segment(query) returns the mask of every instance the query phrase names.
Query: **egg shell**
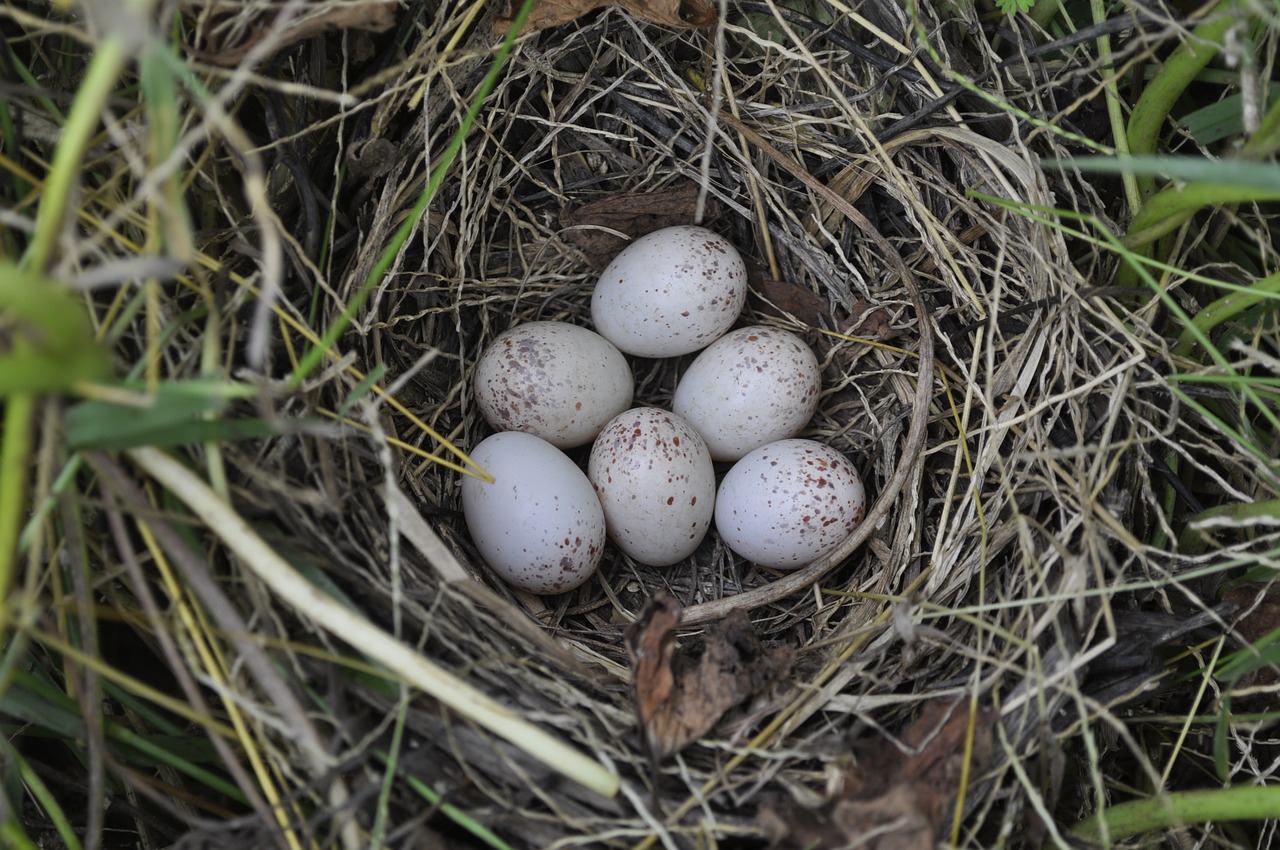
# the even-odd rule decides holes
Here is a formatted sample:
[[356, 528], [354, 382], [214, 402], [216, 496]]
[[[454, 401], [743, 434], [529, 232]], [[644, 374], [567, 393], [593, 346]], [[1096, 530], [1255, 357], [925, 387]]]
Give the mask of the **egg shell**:
[[655, 231], [632, 242], [605, 268], [594, 290], [592, 301], [592, 321], [597, 331], [626, 353], [649, 358], [676, 356], [695, 352], [714, 341], [731, 327], [742, 310], [747, 290], [746, 268], [739, 254], [728, 240], [708, 229], [696, 226], [676, 226]]
[[815, 414], [821, 389], [821, 374], [816, 356], [800, 337], [785, 330], [763, 326], [754, 326], [733, 331], [718, 339], [696, 357], [678, 383], [671, 408], [694, 426], [706, 441], [714, 461], [734, 461], [761, 445], [797, 435]]
[[706, 445], [696, 431], [678, 415], [656, 408], [639, 407], [624, 412], [605, 425], [593, 446], [588, 463], [588, 476], [603, 507], [609, 538], [627, 555], [641, 563], [653, 566], [671, 565], [688, 557], [705, 537], [713, 515], [715, 494], [714, 468]]
[[473, 380], [474, 397], [486, 421], [497, 431], [514, 430], [534, 434], [562, 449], [588, 444], [608, 420], [631, 405], [635, 384], [628, 362], [613, 344], [593, 331], [564, 322], [542, 321], [517, 325], [496, 337], [478, 361]]
[[587, 477], [565, 454], [541, 438], [521, 432], [501, 432], [482, 440], [468, 455], [496, 479], [490, 484], [469, 475], [463, 478], [461, 490], [463, 512], [473, 542], [491, 569], [510, 584], [536, 594], [552, 594], [570, 591], [587, 581], [599, 564], [606, 535], [603, 510]]
[[723, 478], [717, 494], [715, 520], [718, 533], [727, 546], [737, 554], [759, 565], [780, 569], [796, 569], [833, 552], [860, 524], [865, 514], [866, 497], [861, 479], [850, 460], [833, 448], [810, 440], [786, 439], [757, 448], [738, 461]]

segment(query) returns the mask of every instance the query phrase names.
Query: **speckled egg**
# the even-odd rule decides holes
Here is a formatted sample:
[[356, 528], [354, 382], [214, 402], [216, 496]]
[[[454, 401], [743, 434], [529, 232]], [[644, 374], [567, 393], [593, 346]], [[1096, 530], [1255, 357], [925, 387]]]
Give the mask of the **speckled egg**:
[[665, 566], [679, 562], [692, 553], [706, 535], [714, 511], [715, 487], [713, 463], [703, 440], [691, 426], [676, 414], [655, 408], [639, 407], [624, 412], [605, 425], [593, 446], [588, 463], [588, 477], [603, 507], [609, 537], [621, 551], [644, 565]]
[[689, 354], [710, 344], [730, 328], [742, 310], [747, 291], [746, 268], [734, 245], [709, 229], [695, 226], [675, 226], [655, 231], [632, 242], [603, 270], [592, 297], [592, 320], [597, 331], [625, 353], [652, 358]]
[[564, 453], [540, 438], [520, 431], [496, 433], [477, 444], [468, 455], [496, 479], [490, 484], [470, 476], [463, 477], [461, 490], [463, 513], [474, 544], [494, 572], [514, 586], [536, 594], [554, 594], [571, 590], [586, 582], [599, 564], [606, 535], [604, 515], [595, 493], [585, 474]]
[[800, 337], [787, 331], [765, 326], [754, 326], [733, 331], [718, 339], [697, 356], [679, 381], [671, 408], [691, 423], [704, 438], [714, 461], [735, 461], [759, 446], [798, 434], [810, 420], [817, 407], [821, 385], [820, 367], [814, 354]]
[[497, 336], [478, 361], [473, 382], [474, 396], [483, 416], [496, 431], [514, 430], [534, 434], [563, 449], [590, 443], [605, 422], [630, 406], [635, 385], [629, 365], [615, 346], [591, 330], [563, 322], [541, 321], [518, 325]]
[[759, 565], [780, 569], [797, 569], [834, 551], [860, 524], [865, 514], [866, 496], [860, 477], [850, 460], [833, 448], [811, 440], [789, 439], [771, 443], [749, 452], [731, 468], [722, 481], [716, 497], [715, 524], [722, 539], [733, 552]]

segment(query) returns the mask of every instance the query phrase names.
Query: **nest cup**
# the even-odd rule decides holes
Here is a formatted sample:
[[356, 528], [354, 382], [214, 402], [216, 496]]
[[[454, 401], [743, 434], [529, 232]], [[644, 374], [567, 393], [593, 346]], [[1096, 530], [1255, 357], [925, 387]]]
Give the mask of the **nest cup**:
[[[582, 587], [558, 597], [541, 598], [509, 588], [491, 572], [469, 542], [464, 524], [449, 529], [472, 572], [544, 623], [557, 609], [574, 612], [586, 626], [605, 630], [630, 621], [649, 598], [662, 594], [674, 595], [687, 609], [685, 621], [695, 623], [714, 618], [733, 608], [774, 607], [777, 629], [811, 617], [817, 604], [811, 595], [795, 591], [826, 576], [837, 593], [867, 589], [861, 542], [878, 536], [887, 550], [892, 533], [890, 504], [897, 498], [904, 475], [893, 474], [918, 458], [919, 450], [905, 451], [915, 398], [887, 379], [892, 373], [919, 369], [917, 352], [879, 348], [880, 339], [855, 337], [860, 327], [887, 316], [887, 311], [865, 303], [845, 324], [848, 332], [840, 332], [839, 308], [810, 312], [810, 325], [768, 301], [768, 293], [784, 293], [794, 299], [808, 295], [813, 306], [824, 301], [802, 283], [765, 282], [764, 271], [743, 246], [757, 285], [737, 326], [770, 323], [802, 335], [821, 357], [825, 388], [816, 415], [800, 435], [839, 449], [859, 467], [875, 502], [865, 523], [831, 556], [801, 572], [760, 569], [729, 552], [713, 529], [694, 554], [674, 566], [652, 567], [634, 561], [609, 544], [597, 574]], [[530, 277], [554, 276], [574, 280], [550, 295], [540, 293], [526, 281], [488, 279], [475, 285], [505, 288], [506, 297], [485, 299], [473, 333], [447, 341], [473, 354], [458, 358], [460, 382], [452, 389], [464, 435], [462, 447], [475, 445], [492, 431], [474, 404], [470, 382], [476, 353], [486, 350], [496, 334], [524, 322], [552, 319], [590, 327], [590, 301], [596, 266], [608, 253], [597, 253], [581, 261], [571, 244], [558, 246], [562, 255], [544, 268], [532, 267]], [[660, 359], [629, 357], [638, 389], [633, 404], [669, 409], [677, 379], [696, 354]], [[673, 201], [673, 216], [693, 207], [695, 187], [658, 192]], [[750, 234], [751, 226], [726, 216], [705, 225]], [[457, 495], [456, 476], [436, 473], [440, 491]], [[590, 445], [567, 452], [583, 467]], [[889, 334], [911, 334], [909, 319]], [[784, 586], [799, 599], [778, 599]], [[921, 424], [916, 422], [915, 442], [919, 445]], [[632, 196], [605, 200], [626, 203]], [[458, 509], [456, 497], [444, 506]], [[579, 258], [579, 268], [564, 266]], [[873, 330], [885, 335], [887, 324]]]
[[[687, 825], [689, 805], [713, 782], [705, 827], [722, 835], [747, 827], [754, 789], [784, 774], [788, 787], [821, 792], [822, 734], [850, 735], [865, 715], [861, 696], [880, 692], [876, 721], [894, 726], [913, 715], [914, 694], [967, 670], [971, 620], [960, 620], [949, 641], [917, 643], [909, 610], [886, 601], [909, 598], [941, 608], [961, 601], [988, 564], [1040, 557], [1012, 526], [988, 523], [1017, 500], [1025, 481], [1056, 480], [1062, 470], [1027, 449], [1049, 431], [1039, 414], [998, 421], [996, 399], [1043, 385], [1046, 339], [1077, 345], [1078, 300], [1041, 313], [1038, 306], [1081, 287], [1058, 236], [965, 193], [968, 187], [1036, 204], [1050, 203], [1043, 176], [1007, 136], [995, 140], [972, 129], [903, 127], [877, 147], [866, 142], [891, 123], [877, 97], [907, 115], [936, 96], [919, 74], [892, 80], [816, 28], [791, 32], [738, 14], [728, 21], [728, 47], [715, 59], [707, 33], [663, 30], [612, 10], [524, 43], [487, 102], [484, 131], [473, 133], [415, 236], [369, 304], [353, 344], [370, 363], [384, 364], [405, 409], [465, 450], [491, 433], [471, 395], [475, 361], [499, 332], [532, 320], [561, 320], [589, 328], [591, 290], [601, 269], [627, 240], [666, 225], [699, 222], [731, 240], [748, 261], [752, 293], [738, 325], [766, 323], [800, 333], [819, 357], [824, 385], [817, 413], [802, 434], [845, 453], [861, 472], [871, 505], [862, 527], [834, 556], [790, 575], [755, 568], [730, 553], [713, 530], [695, 554], [673, 567], [647, 568], [608, 548], [596, 577], [570, 593], [542, 598], [513, 591], [489, 571], [469, 540], [460, 509], [458, 472], [408, 452], [392, 455], [349, 448], [340, 463], [351, 497], [342, 514], [322, 516], [300, 501], [280, 510], [298, 537], [312, 540], [364, 612], [399, 627], [430, 654], [618, 773], [627, 794], [609, 801], [576, 786], [509, 744], [420, 702], [407, 710], [406, 724], [416, 748], [406, 767], [496, 829], [534, 847], [610, 833], [609, 847], [661, 830], [646, 797]], [[685, 605], [685, 635], [742, 607], [767, 643], [795, 649], [793, 677], [771, 696], [770, 716], [790, 718], [759, 746], [808, 752], [808, 758], [725, 760], [755, 726], [740, 716], [656, 771], [637, 732], [623, 629], [660, 593]], [[372, 195], [368, 235], [345, 257], [344, 290], [362, 282], [404, 202], [425, 179], [421, 161], [406, 155]], [[405, 127], [404, 146], [442, 150], [485, 65], [478, 59], [445, 67], [450, 81], [427, 90], [425, 120]], [[410, 497], [408, 506], [443, 539], [447, 554], [399, 540], [375, 494], [389, 478]], [[667, 407], [687, 358], [632, 361], [638, 403]], [[380, 427], [414, 448], [443, 455], [439, 445], [401, 415], [386, 414]], [[1079, 417], [1115, 390], [1100, 385], [1064, 396], [1053, 417]], [[905, 34], [911, 26], [899, 4], [869, 4], [881, 26]], [[987, 475], [1003, 482], [989, 491], [985, 516], [959, 497]], [[804, 60], [762, 46], [773, 39], [804, 45]], [[375, 692], [357, 698], [378, 717], [392, 705]], [[477, 31], [469, 43], [484, 58], [491, 39]], [[731, 94], [701, 83], [723, 72]], [[806, 703], [818, 685], [835, 701]], [[951, 384], [933, 366], [933, 340]], [[1045, 520], [1048, 532], [1071, 519], [1053, 514]], [[993, 323], [994, 303], [1015, 318]], [[1104, 340], [1092, 354], [1121, 349]], [[587, 447], [569, 452], [584, 467]], [[969, 455], [968, 432], [982, 435]]]

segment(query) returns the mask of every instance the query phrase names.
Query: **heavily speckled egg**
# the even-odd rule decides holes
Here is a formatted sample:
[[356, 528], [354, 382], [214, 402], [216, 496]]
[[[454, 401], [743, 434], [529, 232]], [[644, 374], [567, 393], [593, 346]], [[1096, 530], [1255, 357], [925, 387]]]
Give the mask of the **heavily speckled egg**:
[[817, 358], [803, 340], [789, 331], [763, 326], [752, 326], [727, 333], [699, 354], [681, 378], [671, 408], [694, 426], [706, 441], [714, 461], [734, 461], [761, 445], [797, 435], [815, 413], [821, 388], [821, 375]]
[[496, 433], [476, 445], [468, 455], [496, 479], [490, 484], [468, 475], [462, 479], [462, 510], [474, 544], [494, 572], [514, 586], [536, 594], [554, 594], [574, 589], [589, 579], [599, 563], [606, 535], [603, 510], [587, 477], [564, 453], [540, 438], [518, 431]]
[[684, 355], [705, 347], [728, 330], [740, 314], [745, 301], [747, 285], [745, 264], [732, 244], [714, 232], [698, 226], [675, 226], [652, 232], [630, 243], [603, 271], [592, 296], [592, 320], [597, 331], [626, 353], [651, 358]]
[[828, 446], [811, 440], [789, 439], [767, 444], [748, 453], [731, 468], [722, 481], [716, 497], [715, 524], [722, 539], [732, 551], [759, 565], [780, 569], [796, 569], [833, 552], [860, 524], [865, 513], [865, 490], [856, 469], [844, 455]]
[[642, 564], [665, 566], [679, 562], [695, 550], [707, 532], [713, 513], [715, 486], [713, 463], [703, 440], [691, 426], [676, 414], [655, 408], [638, 407], [624, 412], [605, 425], [593, 446], [588, 463], [588, 477], [603, 507], [609, 536], [620, 550]]
[[478, 361], [473, 382], [475, 399], [485, 419], [496, 431], [514, 430], [534, 434], [563, 449], [589, 443], [608, 420], [631, 405], [635, 385], [629, 365], [615, 346], [594, 331], [563, 322], [541, 321], [518, 325], [497, 336]]

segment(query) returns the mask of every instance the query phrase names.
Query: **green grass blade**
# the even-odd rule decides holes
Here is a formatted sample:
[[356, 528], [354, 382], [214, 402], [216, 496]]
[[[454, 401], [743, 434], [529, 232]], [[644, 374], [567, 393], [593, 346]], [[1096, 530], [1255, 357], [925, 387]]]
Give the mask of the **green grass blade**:
[[1280, 192], [1280, 166], [1270, 162], [1239, 159], [1213, 160], [1196, 157], [1170, 156], [1134, 156], [1127, 157], [1084, 156], [1070, 159], [1046, 159], [1041, 162], [1046, 167], [1073, 167], [1085, 172], [1118, 174], [1131, 173], [1141, 176], [1158, 176], [1190, 182], [1209, 182], [1222, 186], [1240, 188], [1250, 188], [1263, 193]]
[[1261, 279], [1250, 286], [1236, 288], [1202, 308], [1192, 320], [1191, 324], [1180, 335], [1174, 352], [1180, 355], [1188, 355], [1196, 343], [1196, 334], [1205, 337], [1216, 327], [1267, 300], [1276, 301], [1272, 308], [1280, 307], [1280, 271]]
[[[444, 801], [442, 796], [416, 777], [408, 774], [397, 768], [399, 777], [416, 793], [432, 806], [438, 806], [442, 814], [483, 842], [496, 850], [514, 850], [511, 846], [482, 824], [457, 807]], [[388, 755], [381, 751], [373, 751], [374, 757], [387, 766], [392, 765]]]
[[[1208, 146], [1228, 138], [1239, 136], [1245, 134], [1244, 119], [1244, 97], [1240, 93], [1235, 93], [1191, 112], [1179, 119], [1178, 123], [1200, 146]], [[1280, 103], [1280, 90], [1272, 89], [1268, 95], [1270, 109]]]
[[[79, 850], [82, 846], [73, 826], [57, 799], [40, 777], [18, 751], [6, 740], [0, 740], [0, 754], [6, 762], [16, 767], [22, 784], [41, 808], [51, 823], [67, 850]], [[17, 802], [16, 798], [10, 797], [10, 803]]]
[[[1223, 0], [1209, 12], [1205, 21], [1199, 24], [1177, 48], [1160, 64], [1159, 69], [1133, 107], [1128, 124], [1128, 150], [1135, 157], [1154, 153], [1166, 120], [1178, 99], [1200, 72], [1218, 53], [1229, 29], [1237, 23], [1237, 15], [1231, 14], [1235, 0]], [[1148, 174], [1140, 174], [1139, 187], [1145, 197], [1154, 191], [1154, 182]]]
[[101, 400], [85, 401], [70, 408], [66, 413], [67, 444], [75, 450], [113, 450], [145, 446], [157, 447], [192, 444], [209, 440], [239, 440], [269, 436], [282, 433], [285, 423], [261, 418], [228, 419], [213, 418], [226, 412], [228, 399], [214, 395], [206, 396], [192, 395], [179, 388], [162, 385], [152, 404], [144, 407]]
[[1280, 786], [1240, 786], [1238, 787], [1179, 792], [1114, 805], [1078, 825], [1073, 831], [1073, 835], [1092, 841], [1100, 838], [1104, 822], [1111, 841], [1181, 826], [1216, 821], [1252, 820], [1267, 821], [1274, 819], [1280, 808]]
[[350, 324], [361, 307], [394, 262], [400, 250], [418, 224], [462, 149], [466, 138], [475, 122], [486, 99], [496, 84], [526, 19], [534, 4], [534, 0], [525, 0], [497, 51], [493, 62], [480, 84], [474, 97], [438, 163], [431, 173], [426, 186], [412, 210], [381, 255], [363, 284], [321, 338], [320, 344], [309, 349], [293, 373], [291, 380], [294, 387], [298, 387], [332, 349], [337, 340]]

